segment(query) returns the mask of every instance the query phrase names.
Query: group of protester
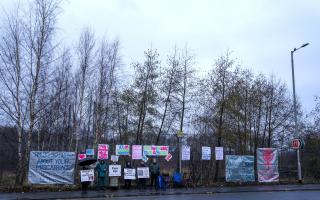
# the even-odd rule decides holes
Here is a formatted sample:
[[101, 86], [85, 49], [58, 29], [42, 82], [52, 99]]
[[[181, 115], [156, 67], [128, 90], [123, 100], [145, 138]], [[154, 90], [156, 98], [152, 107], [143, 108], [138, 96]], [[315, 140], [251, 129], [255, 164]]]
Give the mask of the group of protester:
[[[149, 167], [150, 176], [150, 187], [153, 188], [158, 189], [161, 187], [159, 184], [163, 183], [162, 177], [160, 177], [160, 167], [158, 164], [156, 159], [154, 158], [151, 163], [152, 164], [148, 165], [143, 161], [141, 161], [139, 166], [136, 167]], [[107, 162], [103, 160], [99, 160], [94, 169], [95, 169], [97, 176], [98, 189], [102, 190], [106, 189], [108, 178], [108, 167], [109, 167]], [[141, 189], [146, 189], [147, 185], [148, 178], [138, 178], [136, 183], [138, 188]], [[131, 187], [132, 180], [126, 179], [124, 181], [124, 186], [126, 189], [130, 189]], [[126, 164], [124, 168], [126, 168], [133, 169], [134, 168], [131, 162], [129, 160]], [[81, 182], [83, 190], [87, 189], [87, 188], [90, 183], [85, 183]]]

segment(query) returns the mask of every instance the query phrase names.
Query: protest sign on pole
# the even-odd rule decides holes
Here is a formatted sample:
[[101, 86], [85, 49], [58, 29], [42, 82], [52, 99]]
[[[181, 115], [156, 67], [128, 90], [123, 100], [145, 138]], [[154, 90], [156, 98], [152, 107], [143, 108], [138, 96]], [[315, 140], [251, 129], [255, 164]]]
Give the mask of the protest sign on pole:
[[255, 181], [254, 168], [254, 156], [244, 156], [226, 155], [226, 181], [229, 182], [250, 182]]
[[145, 155], [142, 156], [142, 161], [147, 162], [148, 161], [148, 157]]
[[202, 160], [211, 160], [211, 147], [209, 147], [203, 146], [202, 149]]
[[92, 181], [94, 181], [94, 169], [89, 169], [91, 170], [80, 170], [80, 178], [81, 182]]
[[130, 145], [116, 145], [116, 155], [122, 156], [123, 155], [130, 155]]
[[31, 151], [30, 154], [28, 179], [29, 183], [34, 184], [74, 184], [74, 172], [76, 156], [76, 152], [69, 152], [47, 151]]
[[135, 180], [136, 178], [136, 170], [131, 168], [124, 168], [124, 179], [127, 180]]
[[89, 156], [94, 156], [94, 149], [86, 149], [86, 155]]
[[168, 153], [166, 157], [165, 155], [165, 159], [168, 163], [170, 161], [172, 157], [171, 153]]
[[133, 160], [142, 159], [142, 145], [132, 145], [132, 158]]
[[109, 165], [109, 176], [112, 177], [117, 177], [121, 176], [121, 165]]
[[169, 148], [168, 146], [164, 146], [148, 145], [144, 145], [143, 148], [144, 155], [149, 156], [166, 156], [169, 152]]
[[115, 155], [111, 155], [111, 161], [114, 162], [118, 162], [119, 156]]
[[181, 155], [182, 159], [180, 159], [186, 161], [190, 160], [190, 146], [182, 146], [182, 157]]
[[149, 167], [138, 167], [137, 170], [138, 178], [149, 178]]
[[108, 158], [108, 154], [109, 146], [106, 144], [99, 144], [98, 147], [98, 159], [101, 160], [107, 160]]
[[277, 149], [273, 148], [258, 148], [257, 151], [257, 165], [258, 181], [261, 182], [275, 182], [279, 181], [278, 162], [278, 156]]
[[224, 156], [223, 149], [223, 147], [215, 147], [215, 159], [218, 160], [223, 160]]
[[78, 159], [79, 161], [85, 159], [86, 158], [86, 154], [78, 154]]

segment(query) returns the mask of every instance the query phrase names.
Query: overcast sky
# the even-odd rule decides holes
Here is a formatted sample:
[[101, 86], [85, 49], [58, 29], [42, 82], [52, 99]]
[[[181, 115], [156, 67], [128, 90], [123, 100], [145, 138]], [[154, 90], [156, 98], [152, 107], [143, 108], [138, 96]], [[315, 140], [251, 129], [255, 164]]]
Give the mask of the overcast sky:
[[[130, 63], [143, 60], [143, 51], [151, 46], [159, 51], [163, 64], [167, 63], [165, 59], [175, 45], [179, 47], [184, 47], [186, 43], [196, 56], [196, 68], [202, 73], [210, 69], [215, 59], [230, 49], [233, 53], [233, 57], [238, 59], [239, 63], [246, 68], [250, 68], [256, 73], [273, 74], [287, 83], [290, 90], [292, 90], [290, 56], [290, 50], [309, 41], [310, 45], [300, 50], [295, 53], [296, 92], [303, 105], [303, 110], [310, 111], [314, 106], [314, 95], [320, 96], [320, 57], [319, 53], [320, 47], [320, 1], [316, 0], [208, 0], [68, 0], [62, 4], [63, 11], [58, 20], [59, 36], [67, 43], [74, 44], [83, 28], [87, 26], [94, 30], [98, 37], [104, 35], [110, 38], [118, 38], [121, 43], [121, 51], [124, 67], [122, 71], [122, 76], [128, 76], [132, 71]], [[1, 0], [0, 5], [6, 7], [11, 4], [12, 0]]]

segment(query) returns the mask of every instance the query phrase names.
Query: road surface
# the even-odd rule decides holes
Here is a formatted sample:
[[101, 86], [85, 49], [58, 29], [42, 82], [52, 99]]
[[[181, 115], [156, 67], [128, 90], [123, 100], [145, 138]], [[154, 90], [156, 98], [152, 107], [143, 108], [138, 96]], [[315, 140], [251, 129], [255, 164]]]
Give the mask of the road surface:
[[[282, 192], [252, 192], [230, 193], [221, 193], [207, 194], [185, 195], [168, 195], [150, 196], [136, 197], [138, 196], [132, 197], [113, 197], [97, 198], [81, 199], [84, 200], [100, 200], [104, 199], [123, 200], [137, 200], [135, 199], [142, 200], [320, 200], [320, 191], [289, 191], [285, 192], [281, 191]], [[71, 200], [76, 200], [75, 198]]]

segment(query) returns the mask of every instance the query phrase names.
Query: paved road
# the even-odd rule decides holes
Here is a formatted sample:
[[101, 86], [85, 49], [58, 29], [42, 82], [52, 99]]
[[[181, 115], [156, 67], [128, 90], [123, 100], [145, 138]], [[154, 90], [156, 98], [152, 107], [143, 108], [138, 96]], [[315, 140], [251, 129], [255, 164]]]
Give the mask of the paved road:
[[[157, 196], [131, 197], [120, 197], [98, 198], [80, 199], [83, 200], [100, 200], [104, 199], [123, 200], [137, 200], [135, 199], [142, 200], [320, 200], [320, 191], [288, 191], [286, 192], [251, 192], [245, 193], [247, 192], [237, 193], [219, 193], [213, 194], [183, 195], [179, 195]], [[76, 200], [75, 198], [71, 200]]]

